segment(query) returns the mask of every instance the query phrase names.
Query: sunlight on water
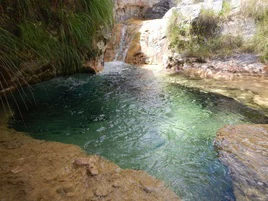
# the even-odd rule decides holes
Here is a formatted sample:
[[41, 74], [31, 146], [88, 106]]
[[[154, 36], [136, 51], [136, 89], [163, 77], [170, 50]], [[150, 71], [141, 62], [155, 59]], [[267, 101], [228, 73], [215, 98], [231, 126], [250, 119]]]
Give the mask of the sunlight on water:
[[[227, 170], [219, 161], [213, 146], [213, 141], [217, 130], [227, 124], [232, 124], [268, 121], [260, 117], [258, 113], [247, 108], [230, 99], [212, 94], [200, 92], [173, 84], [167, 83], [165, 79], [155, 77], [152, 72], [118, 62], [107, 63], [105, 71], [98, 75], [90, 77], [86, 75], [78, 75], [67, 78], [58, 78], [45, 83], [41, 86], [35, 86], [34, 91], [37, 107], [33, 104], [28, 103], [29, 111], [23, 110], [23, 116], [26, 128], [19, 117], [11, 124], [16, 130], [29, 132], [34, 138], [76, 144], [82, 147], [90, 154], [98, 154], [116, 163], [124, 168], [142, 169], [163, 180], [184, 200], [206, 200], [217, 201], [234, 199], [231, 180]], [[42, 88], [46, 88], [47, 94]]]

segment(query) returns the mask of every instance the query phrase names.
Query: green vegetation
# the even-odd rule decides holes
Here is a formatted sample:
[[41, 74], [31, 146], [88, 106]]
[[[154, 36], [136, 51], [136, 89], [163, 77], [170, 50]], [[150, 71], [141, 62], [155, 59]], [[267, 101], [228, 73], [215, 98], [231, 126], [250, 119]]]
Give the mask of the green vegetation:
[[11, 110], [7, 96], [7, 91], [11, 92], [10, 96], [16, 104], [19, 111], [20, 111], [12, 92], [13, 89], [21, 89], [19, 93], [22, 99], [26, 98], [30, 100], [24, 91], [23, 86], [33, 83], [40, 82], [39, 75], [42, 75], [42, 79], [47, 79], [60, 74], [70, 74], [79, 72], [85, 62], [95, 58], [100, 52], [97, 47], [96, 41], [103, 38], [103, 34], [113, 25], [113, 4], [112, 0], [59, 0], [1, 0], [0, 11], [0, 101], [5, 111]]
[[113, 2], [110, 0], [80, 0], [74, 1], [68, 0], [64, 1], [50, 0], [52, 1], [34, 0], [25, 0], [21, 1], [5, 0], [1, 0], [0, 38], [1, 42], [0, 51], [0, 69], [3, 75], [7, 80], [16, 74], [20, 73], [21, 66], [26, 62], [31, 61], [37, 63], [41, 66], [48, 65], [52, 66], [58, 74], [71, 74], [79, 71], [85, 61], [95, 57], [98, 53], [96, 46], [96, 42], [103, 32], [113, 24]]
[[231, 14], [231, 7], [229, 2], [224, 1], [222, 11], [217, 14], [210, 10], [203, 9], [197, 19], [190, 23], [185, 21], [179, 12], [174, 11], [169, 23], [168, 30], [168, 37], [170, 42], [170, 46], [174, 51], [185, 54], [187, 56], [203, 57], [224, 56], [236, 53], [250, 51], [259, 54], [264, 62], [268, 62], [268, 4], [263, 5], [262, 1], [259, 2], [255, 0], [249, 0], [244, 2], [239, 17], [249, 17], [254, 18], [257, 24], [257, 31], [252, 41], [244, 42], [241, 36], [221, 35], [219, 29], [221, 24], [225, 22]]
[[243, 10], [242, 14], [246, 17], [250, 17], [254, 18], [257, 24], [257, 31], [252, 41], [249, 42], [246, 47], [248, 51], [249, 50], [261, 55], [260, 56], [263, 62], [268, 63], [268, 11], [268, 1], [248, 0], [244, 2], [243, 1], [242, 7], [243, 5]]
[[261, 58], [263, 62], [268, 63], [268, 15], [260, 21], [258, 23], [257, 32], [254, 37], [252, 43], [249, 45], [251, 45], [251, 49], [253, 49], [256, 53], [260, 53], [261, 54]]
[[201, 12], [199, 17], [191, 23], [185, 23], [182, 17], [179, 12], [174, 12], [170, 20], [170, 23], [168, 27], [168, 35], [170, 42], [170, 46], [174, 51], [182, 53], [188, 56], [203, 57], [209, 57], [217, 55], [227, 55], [234, 51], [234, 49], [238, 49], [242, 46], [243, 42], [241, 37], [220, 36], [219, 33], [219, 25], [222, 19], [220, 15], [216, 14], [211, 10], [207, 10], [203, 9]]
[[266, 0], [245, 0], [241, 2], [241, 14], [246, 17], [251, 17], [257, 20], [262, 20], [268, 13], [268, 1]]
[[225, 0], [224, 2], [223, 0], [222, 10], [220, 11], [219, 16], [221, 16], [221, 18], [226, 19], [224, 18], [228, 18], [228, 16], [230, 16], [232, 9], [231, 4], [230, 2]]

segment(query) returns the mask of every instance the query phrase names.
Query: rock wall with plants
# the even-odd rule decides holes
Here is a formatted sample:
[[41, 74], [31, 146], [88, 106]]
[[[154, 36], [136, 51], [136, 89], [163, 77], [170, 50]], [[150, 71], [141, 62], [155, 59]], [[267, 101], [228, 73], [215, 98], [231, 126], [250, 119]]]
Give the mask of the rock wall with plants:
[[205, 1], [180, 1], [177, 6], [171, 9], [166, 16], [169, 18], [168, 34], [167, 35], [170, 41], [170, 46], [173, 51], [193, 56], [206, 57], [230, 55], [236, 53], [252, 53], [259, 54], [263, 62], [267, 62], [268, 57], [267, 44], [268, 44], [267, 37], [263, 37], [268, 34], [267, 30], [266, 30], [268, 18], [268, 1], [266, 0], [259, 1], [255, 0], [246, 0], [242, 1], [238, 0], [225, 0], [211, 1], [207, 0]]
[[61, 1], [53, 0], [49, 1], [37, 0], [28, 0], [22, 1], [2, 0], [0, 7], [0, 45], [0, 92], [9, 87], [17, 88], [26, 84], [30, 84], [48, 79], [56, 75], [63, 74], [70, 74], [80, 72], [84, 69], [87, 71], [97, 71], [97, 68], [102, 65], [103, 59], [102, 57], [106, 40], [105, 36], [109, 29], [113, 23], [113, 2], [110, 0], [79, 0], [75, 1], [69, 0]]
[[[247, 75], [255, 75], [259, 73], [265, 77], [268, 72], [267, 64], [268, 60], [267, 21], [268, 23], [268, 1], [246, 0], [242, 1], [238, 0], [178, 0], [176, 1], [169, 1], [169, 5], [174, 7], [169, 9], [161, 19], [144, 21], [143, 18], [139, 19], [124, 21], [114, 31], [112, 39], [108, 45], [108, 50], [106, 56], [106, 61], [110, 61], [114, 60], [122, 40], [122, 35], [124, 36], [126, 45], [125, 62], [141, 65], [144, 64], [158, 64], [168, 68], [173, 68], [177, 71], [185, 73], [188, 76], [195, 76], [203, 78], [230, 79]], [[128, 5], [124, 0], [122, 5]], [[123, 29], [125, 29], [125, 34], [121, 34]], [[134, 1], [137, 2], [145, 3], [142, 1]]]

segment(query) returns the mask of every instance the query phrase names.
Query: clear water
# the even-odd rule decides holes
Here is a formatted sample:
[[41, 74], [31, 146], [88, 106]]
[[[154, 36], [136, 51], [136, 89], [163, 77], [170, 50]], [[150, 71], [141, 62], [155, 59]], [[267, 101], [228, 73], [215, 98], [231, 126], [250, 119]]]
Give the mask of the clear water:
[[66, 78], [58, 78], [34, 87], [34, 96], [37, 104], [27, 102], [28, 110], [24, 109], [24, 101], [19, 101], [23, 116], [23, 122], [18, 114], [15, 121], [10, 124], [19, 131], [29, 132], [34, 138], [75, 144], [80, 146], [90, 154], [98, 154], [116, 163], [123, 168], [143, 169], [154, 176], [165, 181], [183, 200], [216, 201], [234, 199], [231, 179], [226, 168], [219, 161], [213, 145], [213, 141], [217, 130], [227, 124], [250, 123], [261, 123], [268, 120], [261, 117], [259, 113], [251, 110], [230, 99], [212, 94], [205, 93], [168, 83], [168, 79], [155, 77], [150, 71], [134, 67], [123, 63], [114, 62], [106, 64], [106, 70], [100, 74], [90, 77], [86, 75], [77, 75]]

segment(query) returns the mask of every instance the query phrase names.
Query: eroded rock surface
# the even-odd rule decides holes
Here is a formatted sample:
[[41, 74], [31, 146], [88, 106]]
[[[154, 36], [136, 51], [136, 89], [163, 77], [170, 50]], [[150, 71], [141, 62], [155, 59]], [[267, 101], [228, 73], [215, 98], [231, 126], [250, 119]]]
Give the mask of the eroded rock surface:
[[190, 58], [184, 59], [184, 63], [180, 66], [176, 65], [176, 70], [187, 76], [198, 78], [212, 78], [218, 80], [231, 80], [248, 77], [248, 76], [257, 77], [262, 77], [263, 79], [267, 79], [268, 73], [267, 65], [259, 61], [257, 55], [247, 54], [238, 54], [240, 55], [235, 55], [223, 58], [219, 58], [207, 59], [202, 62], [198, 62], [196, 58]]
[[179, 200], [173, 192], [167, 189], [163, 183], [153, 178], [143, 171], [129, 170], [124, 170], [112, 163], [98, 156], [87, 156], [79, 147], [55, 142], [47, 142], [33, 139], [25, 135], [6, 128], [6, 124], [2, 122], [4, 117], [0, 115], [0, 156], [1, 160], [0, 167], [0, 200], [11, 201], [28, 201], [45, 200], [50, 201], [54, 200], [61, 201], [85, 200], [96, 201], [126, 201], [135, 200], [143, 201], [147, 200], [168, 201], [174, 201]]
[[215, 145], [219, 151], [220, 159], [223, 163], [229, 167], [234, 183], [234, 189], [235, 195], [238, 201], [267, 201], [268, 195], [268, 124], [262, 125], [243, 125], [227, 126], [223, 128], [218, 131], [217, 136], [215, 140]]
[[[132, 64], [138, 65], [147, 64], [164, 64], [167, 57], [168, 47], [168, 42], [166, 36], [166, 28], [168, 24], [166, 20], [160, 19], [156, 19], [154, 20], [143, 21], [139, 20], [130, 20], [122, 24], [117, 24], [114, 29], [112, 37], [107, 46], [105, 57], [105, 61], [112, 61], [116, 59]], [[124, 49], [122, 50], [120, 54], [120, 49]], [[125, 53], [125, 56], [121, 55]], [[119, 53], [119, 56], [116, 55]]]
[[121, 22], [127, 20], [131, 18], [142, 19], [158, 19], [163, 17], [170, 7], [172, 1], [170, 0], [114, 0], [115, 8], [114, 6], [115, 14], [115, 18], [117, 22]]

